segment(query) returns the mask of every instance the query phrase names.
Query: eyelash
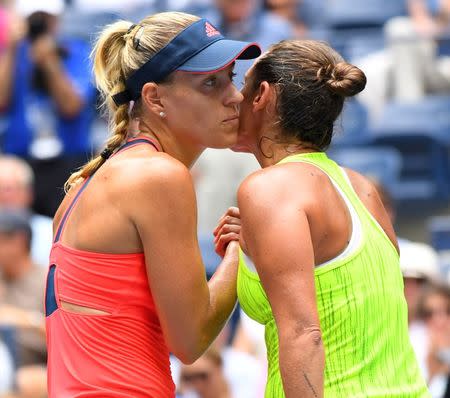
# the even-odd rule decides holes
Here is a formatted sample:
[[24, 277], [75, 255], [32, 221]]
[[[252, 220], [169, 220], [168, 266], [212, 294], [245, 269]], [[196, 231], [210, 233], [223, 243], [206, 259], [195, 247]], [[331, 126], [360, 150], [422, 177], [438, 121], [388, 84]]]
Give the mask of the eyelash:
[[[217, 78], [215, 77], [213, 77], [205, 81], [205, 85], [210, 86], [215, 86], [217, 82]], [[234, 80], [234, 78], [237, 74], [235, 72], [231, 72], [229, 76], [232, 83]]]

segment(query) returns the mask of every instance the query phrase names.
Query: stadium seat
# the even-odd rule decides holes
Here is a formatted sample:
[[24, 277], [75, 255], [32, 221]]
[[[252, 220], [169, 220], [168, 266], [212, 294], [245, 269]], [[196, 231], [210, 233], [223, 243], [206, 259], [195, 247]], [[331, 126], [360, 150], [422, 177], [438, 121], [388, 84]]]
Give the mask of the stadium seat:
[[342, 146], [352, 146], [365, 143], [369, 140], [368, 127], [368, 112], [364, 105], [355, 99], [349, 99], [344, 105], [342, 113], [335, 123], [334, 130], [333, 147]]
[[332, 0], [327, 2], [324, 10], [328, 25], [334, 28], [341, 28], [364, 27], [376, 26], [380, 27], [388, 20], [393, 17], [406, 14], [405, 0], [392, 0], [388, 1], [382, 0]]
[[399, 183], [394, 185], [391, 191], [393, 197], [398, 201], [408, 202], [415, 201], [433, 203], [437, 205], [439, 203], [444, 204], [449, 197], [450, 189], [449, 166], [449, 154], [444, 144], [437, 138], [427, 130], [410, 132], [407, 130], [384, 130], [383, 132], [379, 131], [372, 138], [372, 145], [376, 146], [391, 147], [396, 149], [402, 154], [402, 166]]
[[380, 119], [373, 127], [372, 134], [376, 135], [383, 134], [387, 131], [394, 133], [392, 134], [407, 132], [411, 134], [422, 134], [426, 131], [433, 136], [440, 140], [446, 145], [450, 145], [450, 96], [444, 95], [428, 96], [419, 101], [410, 103], [406, 102], [391, 102], [387, 104]]
[[120, 17], [118, 14], [111, 12], [96, 12], [88, 13], [69, 8], [61, 17], [61, 30], [63, 35], [83, 39], [92, 43], [97, 34], [108, 24], [115, 22]]
[[402, 165], [402, 159], [401, 155], [396, 149], [389, 147], [350, 147], [346, 148], [338, 148], [328, 151], [328, 156], [334, 160], [340, 165], [354, 170], [362, 174], [377, 180], [389, 191], [398, 183]]
[[[18, 364], [18, 348], [16, 342], [16, 331], [15, 327], [10, 326], [6, 325], [0, 325], [0, 339], [5, 345], [9, 352], [13, 362], [14, 368], [17, 368]], [[0, 368], [1, 370], [1, 363]]]
[[450, 250], [450, 216], [434, 216], [428, 221], [427, 225], [429, 233], [432, 246], [438, 251], [446, 250]]

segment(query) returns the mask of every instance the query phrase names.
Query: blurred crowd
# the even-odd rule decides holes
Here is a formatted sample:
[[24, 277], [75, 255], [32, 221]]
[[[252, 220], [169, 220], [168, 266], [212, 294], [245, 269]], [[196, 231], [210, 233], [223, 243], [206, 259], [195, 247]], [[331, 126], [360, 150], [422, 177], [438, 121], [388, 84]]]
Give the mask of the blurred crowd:
[[[432, 161], [423, 154], [409, 173], [412, 160], [402, 153], [402, 143], [389, 149], [396, 156], [402, 156], [398, 181], [389, 179], [393, 174], [385, 157], [377, 158], [382, 170], [367, 168], [369, 156], [364, 155], [363, 163], [352, 163], [357, 157], [347, 156], [348, 165], [377, 179], [380, 193], [395, 226], [396, 211], [411, 200], [418, 200], [410, 217], [419, 219], [425, 229], [430, 225], [440, 225], [434, 232], [442, 234], [423, 243], [400, 239], [402, 269], [409, 312], [410, 337], [433, 398], [450, 398], [450, 219], [429, 224], [420, 214], [421, 205], [449, 206], [450, 200], [450, 0], [127, 0], [0, 0], [0, 397], [33, 398], [46, 397], [46, 356], [43, 299], [47, 263], [52, 241], [52, 217], [64, 194], [63, 186], [70, 173], [101, 148], [107, 135], [108, 122], [98, 110], [98, 95], [92, 80], [90, 53], [95, 34], [106, 24], [120, 18], [134, 22], [151, 13], [167, 10], [190, 12], [208, 18], [226, 37], [257, 42], [265, 49], [284, 38], [309, 38], [327, 40], [349, 60], [361, 67], [368, 77], [368, 85], [337, 126], [338, 144], [329, 150], [338, 157], [340, 150], [352, 148], [361, 141], [360, 152], [372, 148], [371, 143], [386, 145], [394, 142], [383, 136], [372, 141], [361, 138], [385, 119], [397, 123], [396, 114], [387, 118], [392, 103], [412, 107], [432, 98], [436, 104], [446, 103], [436, 118], [431, 110], [422, 122], [437, 127], [418, 131], [403, 124], [401, 137], [423, 138], [431, 149]], [[266, 375], [264, 328], [246, 316], [237, 307], [227, 326], [210, 349], [192, 365], [183, 365], [173, 357], [172, 367], [179, 398], [262, 398]], [[212, 233], [218, 219], [230, 205], [234, 205], [236, 189], [244, 177], [259, 167], [252, 156], [224, 150], [206, 150], [192, 171], [198, 196], [199, 218], [199, 240], [209, 278], [219, 261], [213, 250]], [[424, 177], [428, 185], [414, 177], [414, 171], [431, 164], [435, 167]], [[236, 85], [241, 87], [244, 73], [251, 63], [242, 62], [237, 69]], [[425, 152], [428, 146], [419, 142], [418, 149]]]

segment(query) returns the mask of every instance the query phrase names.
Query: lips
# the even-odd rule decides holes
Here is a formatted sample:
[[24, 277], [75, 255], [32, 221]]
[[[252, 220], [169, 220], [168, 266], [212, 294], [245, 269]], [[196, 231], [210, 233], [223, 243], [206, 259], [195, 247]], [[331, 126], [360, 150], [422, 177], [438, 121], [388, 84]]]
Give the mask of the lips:
[[231, 117], [224, 120], [222, 121], [225, 122], [229, 122], [237, 119], [240, 117], [237, 115], [235, 115]]

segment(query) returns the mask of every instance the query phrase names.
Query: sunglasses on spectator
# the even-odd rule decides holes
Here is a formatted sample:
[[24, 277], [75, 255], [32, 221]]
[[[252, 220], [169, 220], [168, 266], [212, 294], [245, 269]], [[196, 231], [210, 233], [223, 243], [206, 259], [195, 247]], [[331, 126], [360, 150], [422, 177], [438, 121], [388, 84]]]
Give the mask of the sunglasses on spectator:
[[187, 383], [191, 383], [196, 381], [200, 381], [205, 382], [209, 379], [210, 375], [210, 373], [205, 371], [206, 372], [199, 372], [185, 373], [181, 375], [182, 382], [183, 381]]
[[445, 309], [435, 309], [425, 308], [423, 311], [423, 315], [424, 319], [430, 319], [437, 315], [450, 316], [450, 307], [449, 307]]

